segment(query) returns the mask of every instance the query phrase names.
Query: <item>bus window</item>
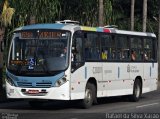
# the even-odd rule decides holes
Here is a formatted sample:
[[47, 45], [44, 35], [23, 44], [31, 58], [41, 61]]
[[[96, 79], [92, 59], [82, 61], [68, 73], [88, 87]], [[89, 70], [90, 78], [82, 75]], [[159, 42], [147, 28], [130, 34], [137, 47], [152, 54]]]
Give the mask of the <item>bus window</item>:
[[145, 38], [144, 41], [144, 61], [151, 61], [155, 60], [155, 49], [156, 47], [154, 45], [154, 39], [149, 38]]
[[[135, 61], [142, 61], [143, 59], [143, 49], [142, 45], [143, 43], [141, 38], [137, 37], [133, 37], [129, 40], [131, 40], [131, 52], [132, 50], [131, 54], [133, 51], [136, 52], [136, 57]], [[132, 59], [132, 61], [133, 61], [133, 60]]]
[[101, 38], [101, 59], [104, 60], [108, 60], [115, 59], [115, 41], [114, 37], [113, 39], [111, 35], [107, 34], [102, 34], [100, 38]]
[[128, 40], [127, 36], [123, 35], [125, 36], [118, 36], [118, 35], [115, 37], [116, 41], [117, 55], [117, 59], [120, 60], [129, 60], [130, 58], [129, 44], [129, 40]]
[[112, 41], [111, 36], [107, 35], [109, 34], [104, 34], [102, 35], [101, 36], [101, 47], [102, 51], [101, 52], [101, 56], [102, 60], [106, 60], [110, 58], [111, 54], [110, 50]]
[[88, 60], [96, 60], [100, 59], [100, 47], [98, 38], [98, 34], [90, 32], [86, 32], [85, 35], [85, 59]]

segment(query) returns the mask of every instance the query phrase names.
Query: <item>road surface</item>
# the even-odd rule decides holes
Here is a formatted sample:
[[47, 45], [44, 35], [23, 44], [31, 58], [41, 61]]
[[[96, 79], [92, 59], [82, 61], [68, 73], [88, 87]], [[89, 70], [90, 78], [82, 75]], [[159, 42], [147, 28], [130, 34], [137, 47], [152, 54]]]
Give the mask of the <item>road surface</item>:
[[27, 101], [20, 100], [2, 103], [0, 103], [0, 118], [5, 119], [131, 119], [160, 119], [160, 89], [157, 90], [149, 93], [143, 94], [139, 102], [132, 102], [128, 101], [128, 99], [124, 97], [119, 97], [105, 98], [99, 99], [99, 104], [93, 106], [89, 109], [80, 109], [80, 107], [74, 102], [56, 102], [52, 101], [47, 103], [42, 107], [37, 109], [30, 107]]

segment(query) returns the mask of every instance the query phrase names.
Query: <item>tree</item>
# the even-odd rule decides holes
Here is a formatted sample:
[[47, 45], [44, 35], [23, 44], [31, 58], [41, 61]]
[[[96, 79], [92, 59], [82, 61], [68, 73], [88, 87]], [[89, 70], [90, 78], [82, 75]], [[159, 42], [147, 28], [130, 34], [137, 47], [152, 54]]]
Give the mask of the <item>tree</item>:
[[99, 26], [104, 26], [104, 11], [103, 0], [99, 0]]
[[131, 31], [134, 31], [134, 10], [135, 4], [135, 0], [131, 0]]
[[[2, 7], [0, 13], [0, 36], [1, 50], [2, 48], [2, 44], [4, 41], [3, 42], [4, 38], [5, 28], [6, 27], [11, 24], [12, 17], [15, 11], [13, 8], [9, 7], [9, 5], [8, 0], [3, 0], [1, 3], [2, 6], [0, 7]], [[3, 59], [3, 53], [4, 52], [0, 51], [0, 92], [1, 96], [0, 96], [1, 98], [4, 96], [3, 92], [4, 93], [2, 89], [3, 89], [2, 86], [3, 81], [2, 80], [2, 74], [3, 62], [4, 64]], [[1, 95], [3, 94], [3, 96]]]
[[147, 0], [143, 0], [143, 32], [146, 32], [146, 28], [147, 20]]
[[65, 19], [76, 20], [80, 22], [82, 24], [80, 25], [96, 26], [98, 25], [98, 0], [68, 0], [70, 1], [64, 0], [60, 0], [60, 9], [61, 7], [59, 15], [60, 16], [59, 19], [63, 20]]
[[[5, 28], [6, 27], [11, 24], [12, 17], [15, 11], [13, 8], [9, 7], [9, 5], [8, 0], [3, 0], [2, 3], [2, 9], [0, 13], [0, 41], [2, 44], [4, 36]], [[0, 64], [2, 67], [3, 63], [3, 54], [0, 50]]]
[[13, 26], [16, 27], [24, 26], [25, 25], [30, 24], [30, 20], [35, 18], [36, 19], [36, 23], [52, 23], [56, 20], [59, 19], [59, 14], [61, 13], [60, 9], [60, 4], [59, 0], [14, 0], [10, 1], [11, 5], [15, 8], [16, 8], [16, 14], [15, 12], [13, 23], [14, 23]]

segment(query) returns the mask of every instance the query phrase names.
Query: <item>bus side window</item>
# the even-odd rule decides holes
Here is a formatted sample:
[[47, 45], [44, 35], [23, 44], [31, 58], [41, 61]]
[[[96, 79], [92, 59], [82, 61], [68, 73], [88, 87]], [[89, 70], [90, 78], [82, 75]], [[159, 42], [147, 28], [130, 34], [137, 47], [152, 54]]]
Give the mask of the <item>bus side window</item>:
[[72, 51], [71, 56], [72, 64], [71, 62], [72, 68], [72, 72], [73, 72], [77, 69], [83, 65], [83, 58], [84, 60], [83, 55], [83, 50], [82, 43], [83, 45], [82, 41], [83, 37], [82, 39], [82, 34], [78, 34], [77, 36], [77, 31], [74, 35], [72, 43]]
[[85, 32], [84, 35], [84, 45], [85, 43], [84, 48], [85, 60], [99, 60], [100, 58], [100, 44], [98, 43], [100, 43], [98, 38], [98, 34], [93, 32]]
[[82, 61], [82, 39], [80, 38], [76, 38], [74, 42], [74, 45], [72, 47], [72, 51], [73, 61], [80, 62]]
[[85, 39], [85, 59], [90, 59], [91, 57], [91, 44], [90, 39], [89, 41], [86, 37]]
[[156, 48], [155, 50], [156, 46], [154, 39], [148, 38], [144, 38], [144, 51], [143, 58], [144, 56], [144, 61], [154, 61], [156, 58]]
[[130, 53], [129, 50], [130, 45], [129, 42], [127, 35], [117, 35], [115, 36], [116, 42], [116, 49], [117, 47], [116, 51], [117, 49], [116, 56], [117, 60], [121, 61], [130, 60], [129, 53]]

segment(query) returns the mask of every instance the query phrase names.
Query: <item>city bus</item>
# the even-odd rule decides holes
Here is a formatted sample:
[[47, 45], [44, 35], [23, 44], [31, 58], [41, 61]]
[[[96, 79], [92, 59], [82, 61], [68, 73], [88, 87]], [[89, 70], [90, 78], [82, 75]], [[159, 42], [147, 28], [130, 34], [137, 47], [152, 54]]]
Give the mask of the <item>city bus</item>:
[[83, 108], [88, 108], [97, 102], [97, 98], [103, 97], [122, 96], [127, 96], [130, 100], [135, 102], [139, 100], [142, 94], [148, 92], [153, 91], [157, 89], [158, 81], [157, 45], [156, 35], [154, 33], [150, 33], [130, 31], [120, 30], [111, 26], [98, 27], [80, 26], [77, 21], [64, 20], [66, 21], [58, 21], [52, 24], [38, 24], [25, 26], [15, 29], [11, 42], [8, 54], [8, 57], [6, 73], [6, 94], [9, 99], [23, 99], [28, 101], [31, 106], [41, 106], [41, 101], [56, 100], [77, 100]]

